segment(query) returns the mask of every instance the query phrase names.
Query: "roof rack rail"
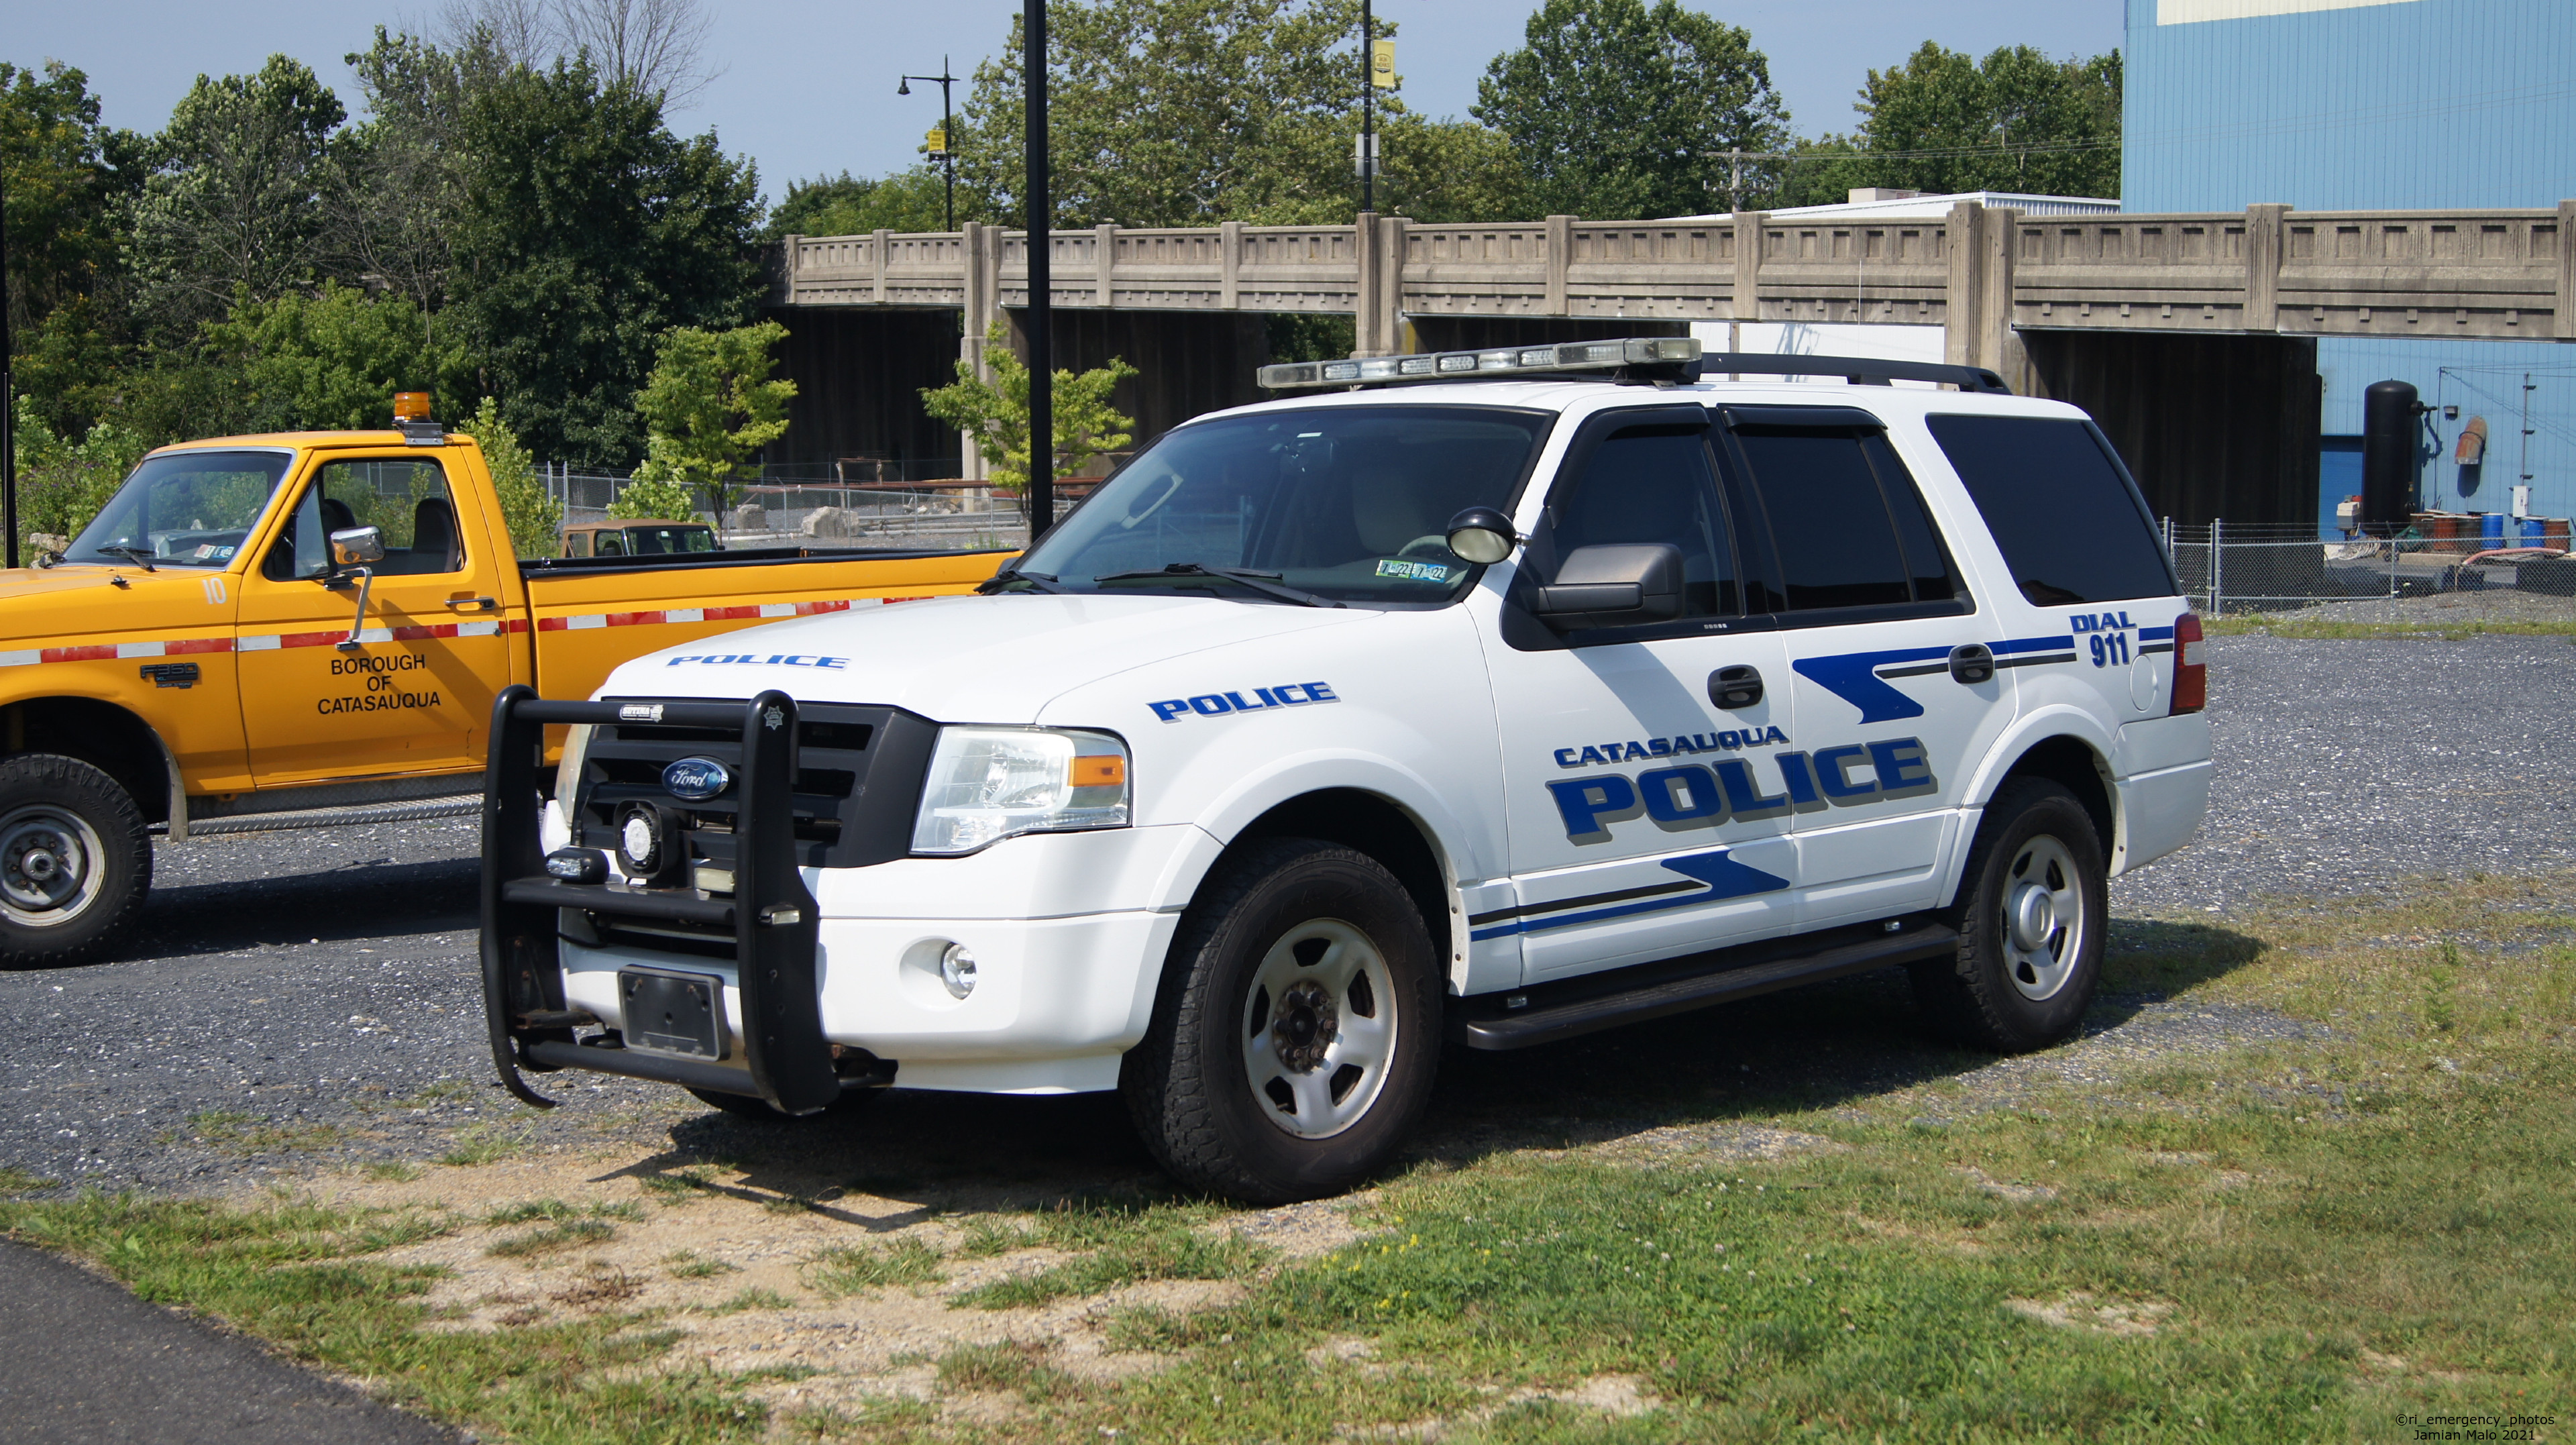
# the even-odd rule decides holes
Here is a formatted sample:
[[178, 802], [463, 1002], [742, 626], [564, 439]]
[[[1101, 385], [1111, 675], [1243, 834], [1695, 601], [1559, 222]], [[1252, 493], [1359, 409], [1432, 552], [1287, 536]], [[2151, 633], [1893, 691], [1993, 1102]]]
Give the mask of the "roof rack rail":
[[2009, 386], [1992, 370], [1970, 366], [1889, 359], [1767, 353], [1705, 353], [1700, 359], [1700, 379], [1716, 374], [1808, 376], [1840, 376], [1853, 385], [1886, 385], [1895, 380], [1932, 382], [1956, 385], [1961, 391], [2013, 395]]

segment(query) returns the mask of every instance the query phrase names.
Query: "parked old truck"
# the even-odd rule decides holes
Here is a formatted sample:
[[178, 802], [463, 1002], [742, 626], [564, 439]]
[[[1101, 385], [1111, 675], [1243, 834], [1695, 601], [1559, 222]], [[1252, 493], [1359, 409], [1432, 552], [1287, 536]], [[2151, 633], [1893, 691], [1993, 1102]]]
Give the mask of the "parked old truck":
[[560, 696], [587, 696], [627, 658], [771, 620], [963, 591], [994, 574], [993, 554], [779, 549], [518, 560], [477, 442], [426, 420], [404, 420], [398, 430], [245, 436], [187, 443], [150, 453], [93, 521], [44, 567], [0, 572], [0, 966], [69, 962], [99, 952], [138, 912], [149, 886], [156, 832], [174, 841], [210, 834], [469, 814], [478, 805], [494, 697], [515, 683]]

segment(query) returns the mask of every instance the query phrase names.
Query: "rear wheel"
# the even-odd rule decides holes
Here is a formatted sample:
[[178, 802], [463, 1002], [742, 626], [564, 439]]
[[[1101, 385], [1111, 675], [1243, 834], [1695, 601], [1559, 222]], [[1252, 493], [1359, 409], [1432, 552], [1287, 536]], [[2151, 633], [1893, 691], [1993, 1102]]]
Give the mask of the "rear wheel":
[[1384, 1162], [1418, 1119], [1427, 1101], [1438, 1057], [1441, 988], [1426, 930], [1410, 895], [1379, 863], [1355, 851], [1311, 839], [1274, 839], [1251, 844], [1230, 860], [1183, 919], [1151, 1030], [1122, 1066], [1122, 1090], [1145, 1143], [1169, 1172], [1188, 1185], [1263, 1205], [1320, 1197], [1346, 1190]]
[[2004, 784], [1988, 807], [1970, 857], [1954, 915], [1961, 942], [1954, 958], [1927, 961], [1911, 967], [1917, 1003], [1942, 1030], [1963, 1043], [2004, 1052], [2024, 1052], [2058, 1042], [2076, 1033], [2098, 985], [2107, 909], [2106, 873], [2101, 842], [2090, 815], [2065, 787], [2047, 779], [2017, 778]]
[[148, 891], [153, 859], [150, 837], [140, 812], [123, 787], [98, 767], [70, 757], [28, 753], [0, 761], [0, 967], [23, 968], [77, 963], [97, 955], [132, 924]]

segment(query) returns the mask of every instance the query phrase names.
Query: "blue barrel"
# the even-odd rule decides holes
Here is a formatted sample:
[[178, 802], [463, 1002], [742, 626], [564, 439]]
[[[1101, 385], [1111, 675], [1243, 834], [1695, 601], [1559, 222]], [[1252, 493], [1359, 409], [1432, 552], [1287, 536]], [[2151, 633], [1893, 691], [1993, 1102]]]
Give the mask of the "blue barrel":
[[2483, 549], [2496, 549], [2505, 546], [2507, 516], [2501, 513], [2490, 512], [2482, 515], [2483, 526], [2482, 543]]
[[2540, 518], [2524, 518], [2519, 523], [2520, 537], [2519, 542], [2520, 546], [2537, 548], [2545, 545], [2545, 526]]

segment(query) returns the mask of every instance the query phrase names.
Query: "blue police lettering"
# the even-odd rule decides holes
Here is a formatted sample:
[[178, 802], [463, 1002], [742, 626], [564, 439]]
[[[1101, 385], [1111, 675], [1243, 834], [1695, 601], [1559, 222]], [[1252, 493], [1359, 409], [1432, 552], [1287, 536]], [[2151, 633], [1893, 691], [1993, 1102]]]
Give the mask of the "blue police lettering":
[[2076, 614], [2069, 618], [2070, 630], [2076, 632], [2101, 632], [2133, 629], [2134, 625], [2124, 610], [2097, 614]]
[[1758, 728], [1689, 734], [1558, 748], [1551, 753], [1558, 767], [1568, 768], [1633, 761], [1646, 761], [1706, 752], [1731, 751], [1789, 743], [1790, 738], [1779, 727]]
[[1251, 688], [1249, 700], [1240, 689], [1146, 703], [1159, 721], [1169, 723], [1191, 715], [1212, 717], [1259, 712], [1279, 708], [1341, 701], [1327, 683], [1312, 682]]
[[846, 657], [806, 654], [775, 654], [766, 656], [746, 654], [678, 655], [667, 660], [665, 666], [692, 664], [708, 666], [741, 665], [759, 665], [801, 667], [828, 670], [846, 670], [850, 660]]
[[[1587, 845], [1611, 840], [1610, 824], [1643, 816], [1667, 831], [1773, 818], [1791, 812], [1869, 805], [1935, 792], [1941, 786], [1931, 767], [1928, 750], [1918, 737], [1827, 747], [1811, 754], [1789, 750], [1772, 755], [1780, 776], [1780, 791], [1766, 794], [1751, 759], [1725, 758], [1712, 763], [1675, 763], [1642, 771], [1632, 780], [1619, 772], [1546, 783], [1570, 841]], [[1554, 757], [1561, 768], [1623, 760], [1635, 743], [1608, 748], [1557, 749]], [[1787, 741], [1777, 729], [1745, 731], [1752, 742]], [[1676, 736], [1672, 753], [1682, 752]]]

